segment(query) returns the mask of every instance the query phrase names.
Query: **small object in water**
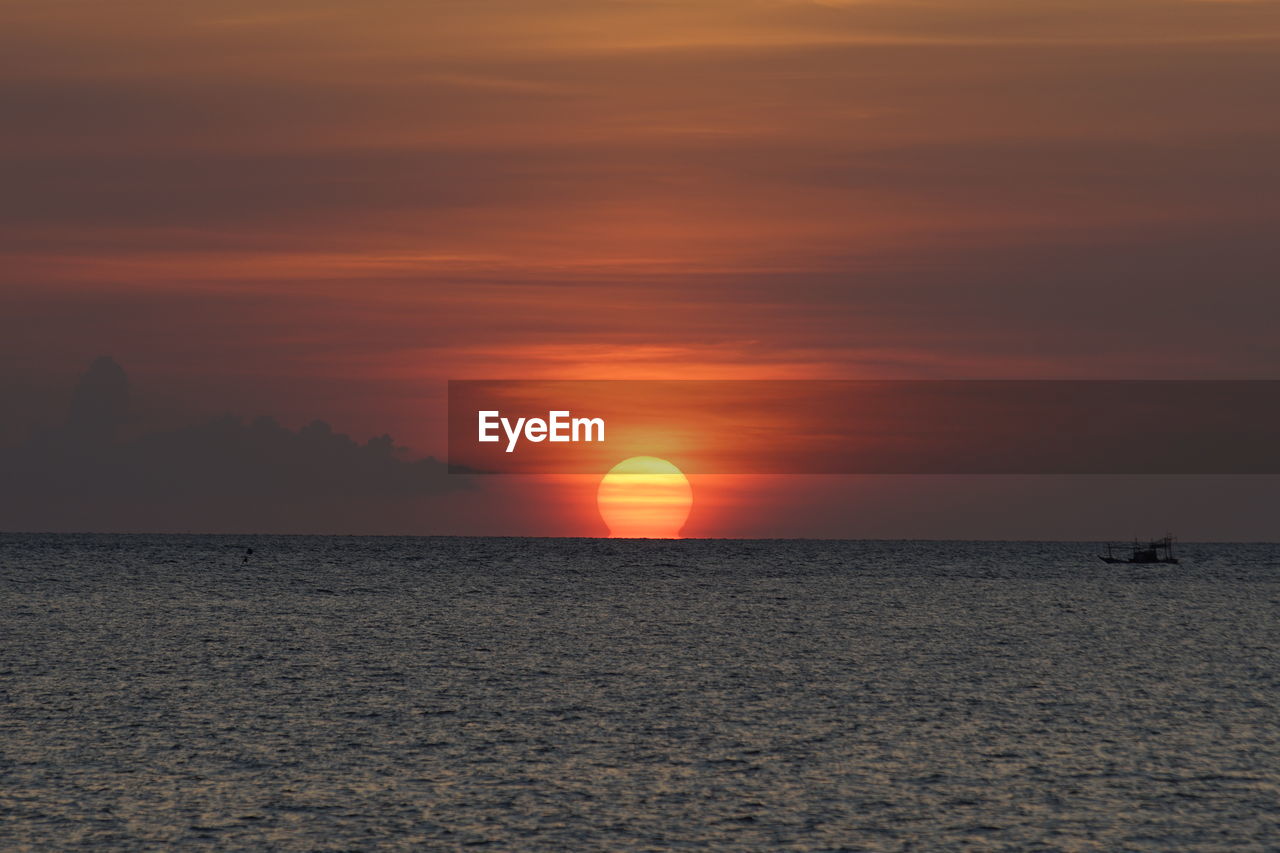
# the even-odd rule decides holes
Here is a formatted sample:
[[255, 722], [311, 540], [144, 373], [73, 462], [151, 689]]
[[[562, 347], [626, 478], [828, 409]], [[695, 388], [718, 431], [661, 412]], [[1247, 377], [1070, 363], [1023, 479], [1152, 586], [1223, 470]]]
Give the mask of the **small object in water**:
[[248, 564], [249, 558], [253, 553], [253, 548], [247, 548], [243, 558], [242, 564]]
[[1113, 554], [1113, 545], [1107, 544], [1105, 554], [1098, 556], [1102, 561], [1109, 564], [1121, 563], [1134, 564], [1178, 564], [1179, 560], [1173, 555], [1172, 549], [1173, 537], [1167, 534], [1162, 540], [1153, 540], [1144, 544], [1136, 540], [1132, 544], [1130, 556], [1126, 557]]

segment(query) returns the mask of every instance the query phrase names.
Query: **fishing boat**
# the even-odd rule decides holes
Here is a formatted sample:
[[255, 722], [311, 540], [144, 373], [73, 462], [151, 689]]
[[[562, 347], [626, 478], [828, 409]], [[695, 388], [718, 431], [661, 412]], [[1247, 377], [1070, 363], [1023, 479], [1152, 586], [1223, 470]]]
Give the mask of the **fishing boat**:
[[1130, 564], [1176, 564], [1180, 561], [1173, 555], [1172, 546], [1175, 539], [1167, 534], [1163, 539], [1142, 543], [1135, 539], [1131, 546], [1131, 552], [1129, 556], [1123, 556], [1123, 552], [1117, 554], [1112, 545], [1108, 544], [1106, 548], [1106, 553], [1098, 556], [1103, 562], [1111, 564], [1121, 563]]

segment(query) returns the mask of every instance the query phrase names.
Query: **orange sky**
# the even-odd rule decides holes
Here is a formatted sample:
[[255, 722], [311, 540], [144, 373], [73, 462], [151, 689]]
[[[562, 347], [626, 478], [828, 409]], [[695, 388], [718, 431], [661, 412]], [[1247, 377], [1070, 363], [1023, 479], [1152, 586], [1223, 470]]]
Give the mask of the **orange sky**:
[[1280, 2], [789, 2], [785, 0], [364, 2], [86, 2], [0, 3], [0, 102], [7, 130], [0, 138], [0, 389], [13, 401], [0, 440], [58, 412], [72, 379], [95, 355], [111, 353], [164, 410], [274, 414], [293, 426], [319, 416], [360, 439], [387, 431], [421, 453], [444, 453], [443, 385], [448, 378], [1276, 377], [1279, 169]]

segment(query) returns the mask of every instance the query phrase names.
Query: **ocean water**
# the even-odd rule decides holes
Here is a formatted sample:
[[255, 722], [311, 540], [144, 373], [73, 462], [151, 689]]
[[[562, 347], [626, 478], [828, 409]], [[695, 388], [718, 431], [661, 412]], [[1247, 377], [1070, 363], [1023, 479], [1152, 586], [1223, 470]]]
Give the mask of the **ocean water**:
[[337, 537], [0, 535], [0, 849], [364, 849], [627, 850], [1280, 850], [1280, 546], [1185, 544], [1178, 567], [1106, 567], [1086, 543], [679, 541]]

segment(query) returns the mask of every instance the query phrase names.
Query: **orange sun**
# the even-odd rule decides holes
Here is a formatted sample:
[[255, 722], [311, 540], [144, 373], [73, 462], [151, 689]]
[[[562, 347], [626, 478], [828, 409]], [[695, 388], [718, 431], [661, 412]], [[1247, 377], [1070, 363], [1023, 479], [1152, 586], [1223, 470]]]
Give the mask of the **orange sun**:
[[601, 480], [597, 495], [599, 511], [613, 538], [677, 538], [688, 517], [692, 503], [692, 491], [689, 481], [677, 467], [666, 460], [649, 456], [639, 456], [626, 459], [614, 466]]

